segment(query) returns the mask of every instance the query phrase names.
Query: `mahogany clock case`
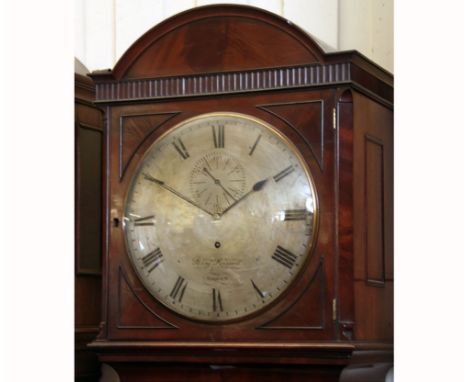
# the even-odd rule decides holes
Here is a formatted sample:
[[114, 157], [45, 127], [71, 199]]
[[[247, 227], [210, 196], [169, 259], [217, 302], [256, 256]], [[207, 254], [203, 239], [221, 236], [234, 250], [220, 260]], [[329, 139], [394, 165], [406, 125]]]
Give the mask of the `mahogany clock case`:
[[[326, 53], [308, 35], [287, 21], [266, 11], [244, 6], [222, 5], [196, 8], [172, 17], [147, 32], [122, 57], [112, 71], [94, 72], [92, 77], [96, 85], [96, 104], [105, 112], [105, 180], [104, 184], [102, 318], [100, 334], [91, 346], [99, 353], [101, 361], [192, 362], [314, 364], [346, 366], [353, 351], [360, 349], [391, 349], [393, 340], [393, 110], [393, 77], [357, 52]], [[303, 156], [316, 185], [320, 211], [317, 241], [301, 274], [273, 305], [241, 321], [212, 324], [187, 319], [168, 309], [148, 293], [135, 273], [126, 252], [122, 223], [125, 199], [132, 177], [146, 151], [156, 139], [184, 120], [210, 112], [232, 112], [245, 114], [266, 121], [287, 137]], [[263, 356], [254, 350], [264, 349]], [[255, 357], [246, 358], [253, 350]]]

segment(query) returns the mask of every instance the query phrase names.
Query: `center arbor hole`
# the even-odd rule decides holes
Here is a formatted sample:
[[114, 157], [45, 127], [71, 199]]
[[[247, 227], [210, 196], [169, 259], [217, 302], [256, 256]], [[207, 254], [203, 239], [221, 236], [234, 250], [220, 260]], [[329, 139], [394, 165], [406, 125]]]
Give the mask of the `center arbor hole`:
[[220, 248], [221, 247], [221, 243], [218, 241], [217, 240], [214, 244], [214, 245], [216, 248]]

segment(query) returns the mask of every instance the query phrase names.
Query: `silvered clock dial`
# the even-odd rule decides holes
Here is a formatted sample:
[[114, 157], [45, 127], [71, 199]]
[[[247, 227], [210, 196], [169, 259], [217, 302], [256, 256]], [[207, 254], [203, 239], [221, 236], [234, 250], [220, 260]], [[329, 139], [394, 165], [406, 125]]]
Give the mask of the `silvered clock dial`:
[[124, 228], [128, 253], [135, 270], [147, 290], [160, 302], [177, 313], [190, 319], [215, 322], [238, 319], [255, 313], [272, 303], [290, 286], [305, 264], [314, 240], [318, 219], [317, 197], [312, 178], [301, 156], [288, 139], [267, 123], [246, 115], [234, 113], [209, 113], [184, 121], [159, 138], [148, 150], [134, 175], [126, 198]]

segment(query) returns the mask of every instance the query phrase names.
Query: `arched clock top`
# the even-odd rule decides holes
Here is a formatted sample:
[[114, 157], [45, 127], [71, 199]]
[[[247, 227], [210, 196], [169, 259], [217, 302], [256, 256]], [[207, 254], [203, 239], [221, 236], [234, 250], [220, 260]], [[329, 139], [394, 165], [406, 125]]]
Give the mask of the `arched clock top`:
[[267, 11], [251, 7], [235, 5], [215, 5], [195, 8], [178, 14], [157, 25], [146, 33], [127, 50], [115, 66], [113, 73], [116, 80], [177, 75], [187, 75], [210, 72], [248, 70], [271, 67], [323, 63], [323, 50], [305, 32], [285, 19]]

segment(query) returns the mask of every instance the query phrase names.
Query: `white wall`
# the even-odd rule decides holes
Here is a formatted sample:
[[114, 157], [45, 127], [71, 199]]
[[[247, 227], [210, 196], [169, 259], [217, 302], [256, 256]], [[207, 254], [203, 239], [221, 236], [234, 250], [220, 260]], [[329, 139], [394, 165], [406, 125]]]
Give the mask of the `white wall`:
[[197, 6], [218, 3], [234, 3], [251, 5], [266, 9], [286, 18], [335, 49], [340, 50], [356, 49], [389, 71], [393, 71], [393, 0], [248, 0], [226, 1], [198, 0], [75, 0], [75, 55], [90, 71], [98, 69], [112, 68], [121, 56], [135, 40], [152, 27], [164, 19], [181, 11]]

